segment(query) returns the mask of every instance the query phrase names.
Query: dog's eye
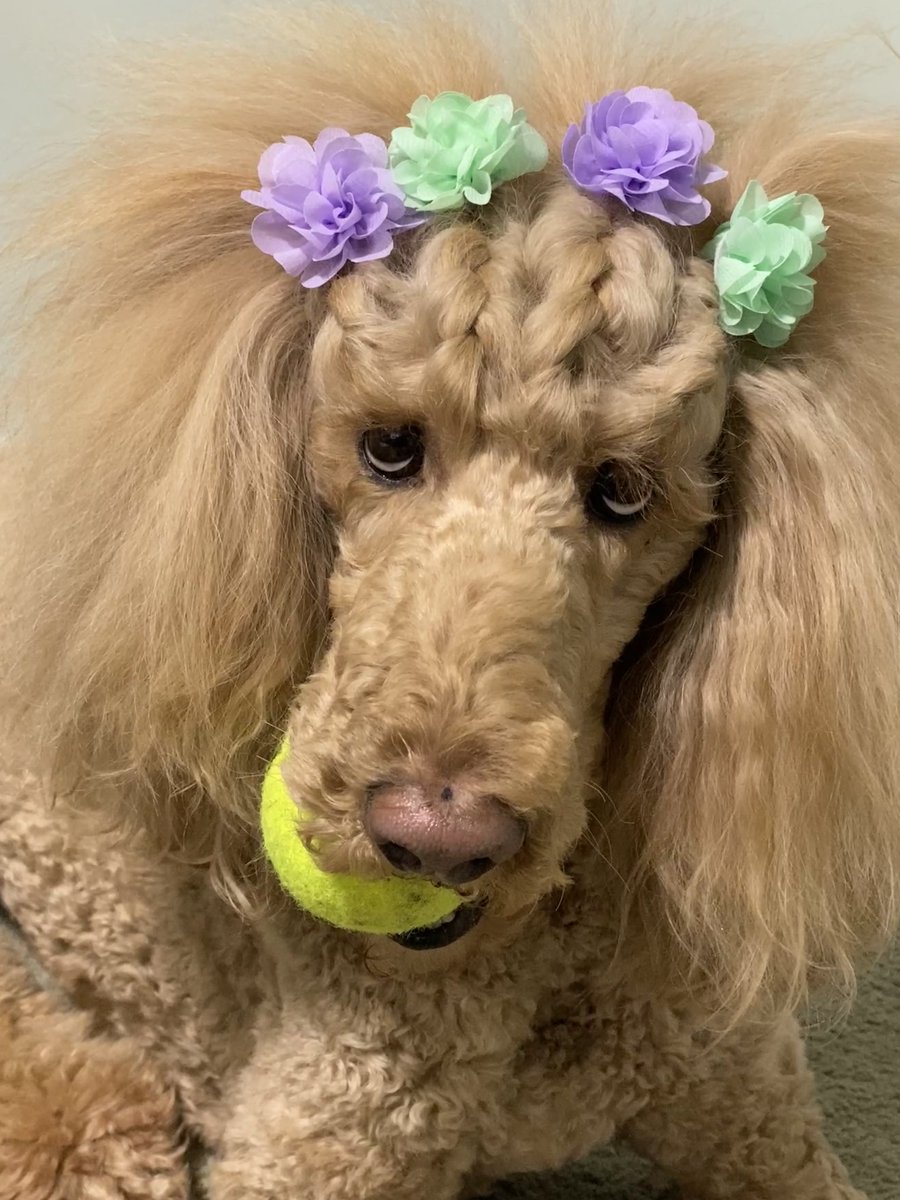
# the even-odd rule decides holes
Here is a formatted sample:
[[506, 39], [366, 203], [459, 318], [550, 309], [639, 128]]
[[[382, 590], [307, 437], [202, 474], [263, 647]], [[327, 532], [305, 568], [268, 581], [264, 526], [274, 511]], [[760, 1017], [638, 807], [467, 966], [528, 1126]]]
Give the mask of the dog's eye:
[[425, 452], [422, 432], [416, 425], [403, 427], [370, 429], [363, 434], [360, 444], [360, 454], [366, 466], [381, 479], [391, 483], [406, 481], [418, 475], [424, 463]]
[[636, 479], [625, 472], [617, 463], [608, 462], [598, 468], [586, 493], [585, 504], [589, 515], [598, 520], [615, 524], [626, 524], [637, 521], [644, 515], [652, 499], [652, 489], [645, 479]]

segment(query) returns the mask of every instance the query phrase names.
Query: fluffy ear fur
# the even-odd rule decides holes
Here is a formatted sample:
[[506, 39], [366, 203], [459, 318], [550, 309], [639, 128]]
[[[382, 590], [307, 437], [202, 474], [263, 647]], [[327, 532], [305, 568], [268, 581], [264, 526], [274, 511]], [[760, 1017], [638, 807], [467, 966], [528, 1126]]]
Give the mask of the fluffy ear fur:
[[[124, 811], [153, 826], [161, 841], [201, 860], [219, 855], [241, 813], [235, 780], [255, 769], [254, 755], [267, 722], [309, 667], [323, 616], [324, 527], [304, 488], [304, 360], [316, 309], [314, 298], [299, 306], [287, 286], [246, 250], [246, 219], [235, 201], [238, 175], [192, 163], [189, 149], [178, 167], [169, 156], [118, 158], [123, 181], [108, 180], [74, 234], [79, 242], [68, 283], [39, 317], [40, 335], [26, 381], [29, 424], [17, 440], [4, 487], [18, 490], [7, 545], [16, 549], [5, 609], [11, 645], [7, 642], [9, 704], [31, 711], [32, 760], [46, 762], [60, 788], [98, 790], [104, 778], [124, 789]], [[150, 811], [139, 792], [155, 798]]]
[[[792, 190], [814, 192], [825, 206], [828, 258], [817, 273], [816, 309], [783, 351], [748, 355], [737, 371], [722, 450], [723, 486], [719, 522], [685, 578], [649, 617], [641, 649], [645, 655], [617, 697], [619, 729], [610, 736], [622, 816], [640, 827], [639, 892], [652, 936], [674, 930], [691, 965], [700, 966], [740, 1005], [768, 986], [779, 999], [796, 1000], [814, 978], [853, 988], [853, 960], [879, 943], [895, 924], [900, 894], [900, 476], [900, 349], [896, 319], [900, 300], [900, 127], [886, 123], [786, 138], [787, 117], [735, 140], [725, 161], [732, 171], [721, 217], [752, 176], [761, 179], [771, 196]], [[633, 824], [625, 839], [635, 849]]]

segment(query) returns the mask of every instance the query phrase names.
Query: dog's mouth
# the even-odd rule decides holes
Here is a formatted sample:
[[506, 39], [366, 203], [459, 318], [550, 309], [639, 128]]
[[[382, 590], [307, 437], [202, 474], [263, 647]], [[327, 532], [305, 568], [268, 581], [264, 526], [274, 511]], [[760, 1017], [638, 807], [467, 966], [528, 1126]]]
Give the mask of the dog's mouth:
[[473, 929], [481, 919], [484, 909], [482, 905], [464, 904], [446, 917], [435, 923], [392, 936], [392, 940], [405, 948], [413, 950], [429, 950], [442, 948], [451, 945]]

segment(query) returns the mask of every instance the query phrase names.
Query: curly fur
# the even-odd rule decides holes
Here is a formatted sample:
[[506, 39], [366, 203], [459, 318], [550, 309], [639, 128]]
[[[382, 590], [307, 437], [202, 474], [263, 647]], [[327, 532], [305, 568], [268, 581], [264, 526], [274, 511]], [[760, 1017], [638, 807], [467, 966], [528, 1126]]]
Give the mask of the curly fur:
[[[69, 800], [207, 873], [220, 893], [264, 925], [269, 882], [260, 864], [256, 814], [261, 770], [285, 728], [296, 750], [286, 774], [312, 814], [326, 866], [381, 871], [359, 825], [360, 796], [371, 779], [461, 772], [520, 811], [530, 829], [525, 853], [475, 886], [490, 913], [468, 950], [493, 954], [569, 888], [581, 925], [580, 878], [616, 932], [598, 939], [597, 962], [613, 949], [656, 998], [686, 996], [727, 1039], [751, 1010], [770, 1032], [816, 981], [850, 992], [856, 962], [881, 944], [897, 920], [900, 859], [900, 479], [897, 475], [899, 344], [888, 328], [900, 300], [900, 124], [888, 118], [839, 119], [822, 93], [820, 56], [758, 50], [720, 34], [669, 31], [668, 49], [651, 50], [620, 13], [554, 9], [552, 29], [528, 19], [521, 56], [507, 63], [443, 15], [420, 15], [404, 30], [346, 15], [263, 15], [240, 49], [190, 50], [130, 71], [131, 109], [96, 142], [36, 235], [48, 272], [36, 286], [11, 404], [25, 417], [4, 461], [3, 706], [22, 722], [37, 766]], [[557, 167], [505, 186], [487, 212], [442, 218], [405, 238], [389, 261], [352, 270], [322, 293], [303, 293], [252, 247], [241, 193], [264, 146], [287, 132], [311, 136], [325, 124], [389, 134], [419, 92], [509, 90], [554, 146], [586, 98], [646, 80], [694, 103], [715, 129], [728, 179], [710, 189], [714, 216], [700, 231], [675, 231], [594, 205], [565, 184]], [[717, 328], [710, 267], [693, 256], [754, 176], [772, 193], [814, 191], [830, 226], [815, 308], [783, 352], [732, 347]], [[413, 420], [428, 430], [429, 472], [424, 486], [387, 495], [360, 471], [355, 445], [366, 426]], [[612, 457], [654, 486], [648, 520], [622, 535], [588, 525], [580, 497], [590, 468]], [[247, 1077], [241, 1112], [270, 1111], [253, 1088], [284, 1087], [285, 1028], [276, 1022], [271, 1068]], [[343, 982], [330, 969], [331, 1002], [308, 979], [281, 985], [303, 1005], [334, 1003], [333, 1036], [340, 1036]], [[793, 1197], [845, 1196], [817, 1148]], [[304, 931], [312, 962], [323, 942], [355, 979], [341, 935]], [[448, 1197], [476, 1160], [448, 1150], [441, 1167]], [[795, 1080], [779, 1033], [759, 1059]], [[333, 1146], [327, 1160], [347, 1185], [320, 1195], [363, 1195]], [[498, 1132], [496, 1156], [481, 1146], [485, 1179], [507, 1163]], [[475, 978], [462, 977], [453, 1003], [475, 1010]], [[249, 1120], [233, 1163], [266, 1137]], [[726, 1092], [718, 1075], [703, 1104], [713, 1114]], [[664, 1159], [667, 1136], [635, 1133]], [[239, 1193], [222, 1166], [217, 1199]], [[603, 1139], [593, 1126], [569, 1153]], [[459, 1073], [459, 1099], [481, 1077]], [[691, 1022], [680, 1055], [700, 1036]]]
[[162, 1200], [185, 1200], [187, 1180], [178, 1134], [174, 1093], [144, 1056], [129, 1041], [93, 1038], [87, 1014], [71, 1010], [61, 999], [43, 990], [14, 936], [0, 926], [0, 1043], [5, 1047], [0, 1072], [0, 1197], [10, 1200], [51, 1197], [55, 1200]]

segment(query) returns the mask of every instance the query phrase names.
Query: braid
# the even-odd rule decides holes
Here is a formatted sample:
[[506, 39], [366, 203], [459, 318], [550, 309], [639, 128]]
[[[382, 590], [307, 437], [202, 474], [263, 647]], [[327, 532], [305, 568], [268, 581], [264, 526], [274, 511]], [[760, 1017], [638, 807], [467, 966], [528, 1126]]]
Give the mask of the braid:
[[474, 423], [491, 387], [502, 404], [504, 390], [527, 378], [554, 390], [626, 383], [637, 407], [652, 405], [661, 392], [690, 394], [712, 383], [720, 368], [720, 337], [708, 311], [717, 301], [708, 265], [688, 256], [683, 266], [659, 230], [609, 213], [568, 186], [550, 192], [540, 211], [530, 222], [513, 214], [483, 214], [477, 219], [463, 219], [414, 235], [415, 254], [402, 271], [379, 261], [335, 280], [328, 300], [332, 327], [322, 336], [330, 369], [339, 373], [338, 386], [362, 387], [387, 412], [396, 401], [390, 391], [447, 398], [464, 419]]

